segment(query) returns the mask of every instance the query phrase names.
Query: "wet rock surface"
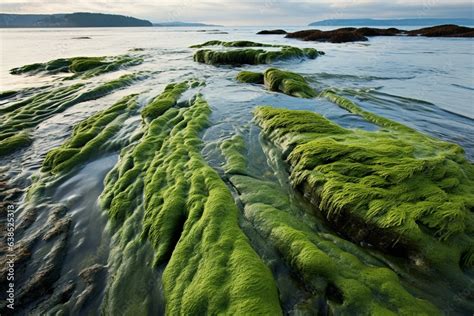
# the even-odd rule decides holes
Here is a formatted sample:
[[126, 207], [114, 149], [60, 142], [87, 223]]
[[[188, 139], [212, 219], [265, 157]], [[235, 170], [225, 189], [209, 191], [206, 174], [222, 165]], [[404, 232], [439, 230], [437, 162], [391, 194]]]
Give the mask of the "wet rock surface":
[[453, 25], [441, 25], [432, 27], [419, 29], [408, 31], [395, 28], [390, 28], [386, 29], [365, 27], [357, 28], [349, 27], [326, 31], [316, 30], [318, 29], [309, 30], [305, 30], [289, 33], [285, 36], [288, 38], [294, 38], [306, 41], [312, 41], [338, 43], [362, 41], [368, 41], [368, 37], [383, 36], [415, 36], [438, 37], [474, 37], [474, 29], [472, 28]]

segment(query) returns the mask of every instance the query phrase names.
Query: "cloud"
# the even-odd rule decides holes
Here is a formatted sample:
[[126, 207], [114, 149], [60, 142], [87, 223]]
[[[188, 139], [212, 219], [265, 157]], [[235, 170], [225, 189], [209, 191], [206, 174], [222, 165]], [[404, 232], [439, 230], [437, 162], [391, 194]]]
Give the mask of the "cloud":
[[320, 19], [339, 18], [399, 18], [422, 17], [446, 17], [467, 18], [473, 18], [473, 5], [471, 1], [459, 0], [426, 0], [420, 1], [398, 0], [390, 2], [379, 0], [331, 0], [309, 1], [275, 0], [252, 1], [208, 0], [201, 1], [193, 0], [127, 1], [99, 0], [48, 0], [19, 0], [1, 3], [0, 7], [1, 11], [13, 13], [47, 13], [92, 12], [111, 13], [129, 15], [154, 21], [195, 21], [229, 25], [303, 25]]

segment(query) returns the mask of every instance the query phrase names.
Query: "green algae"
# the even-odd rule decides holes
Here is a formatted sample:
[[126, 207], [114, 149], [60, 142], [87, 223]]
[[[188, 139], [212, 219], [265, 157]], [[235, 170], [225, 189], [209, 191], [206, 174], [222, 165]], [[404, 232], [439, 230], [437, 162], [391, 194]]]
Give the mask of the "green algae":
[[183, 83], [170, 84], [165, 88], [164, 92], [155, 98], [143, 109], [142, 114], [143, 119], [149, 122], [161, 115], [176, 104], [181, 94], [189, 88], [189, 82], [181, 82]]
[[237, 65], [248, 64], [252, 65], [261, 64], [269, 64], [273, 62], [292, 59], [314, 59], [322, 53], [313, 48], [305, 48], [301, 49], [296, 47], [287, 46], [283, 46], [277, 51], [269, 51], [262, 49], [252, 49], [250, 48], [224, 51], [220, 51], [208, 49], [201, 49], [195, 52], [193, 57], [196, 62], [214, 65]]
[[295, 73], [274, 68], [268, 68], [263, 74], [246, 71], [239, 72], [236, 78], [239, 82], [248, 83], [263, 84], [271, 91], [281, 92], [291, 96], [303, 98], [313, 98], [318, 95], [314, 89], [310, 87], [305, 78], [300, 75]]
[[359, 106], [345, 97], [337, 95], [336, 91], [331, 89], [323, 90], [319, 95], [319, 97], [323, 97], [327, 99], [336, 104], [342, 108], [354, 114], [358, 115], [371, 122], [378, 125], [386, 128], [400, 131], [411, 132], [416, 132], [415, 130], [404, 125], [386, 118], [372, 113], [364, 110]]
[[[19, 133], [35, 127], [47, 119], [58, 113], [62, 112], [68, 108], [82, 102], [93, 100], [104, 96], [116, 90], [130, 85], [137, 80], [141, 79], [143, 76], [139, 74], [131, 74], [122, 76], [117, 79], [106, 82], [95, 87], [84, 91], [85, 84], [76, 84], [68, 86], [64, 86], [40, 93], [21, 101], [8, 105], [0, 110], [0, 117], [3, 123], [0, 127], [0, 143], [5, 146], [9, 143], [15, 143], [19, 145], [28, 145], [27, 141], [19, 142], [15, 142], [9, 139]], [[12, 150], [20, 147], [17, 146], [7, 146]]]
[[[244, 215], [264, 238], [279, 251], [289, 265], [303, 280], [306, 286], [319, 295], [325, 296], [331, 309], [331, 314], [346, 315], [360, 314], [365, 315], [436, 315], [441, 313], [429, 303], [414, 297], [402, 287], [396, 274], [387, 268], [380, 266], [351, 243], [337, 237], [316, 231], [292, 214], [289, 196], [275, 183], [268, 181], [263, 181], [250, 176], [241, 175], [240, 170], [235, 172], [229, 171], [231, 175], [230, 181], [237, 191], [244, 208]], [[244, 155], [245, 145], [242, 136], [235, 136], [224, 143], [235, 143], [239, 148], [233, 151], [226, 150], [227, 145], [222, 152], [229, 164], [237, 159], [242, 163], [245, 170], [246, 159]]]
[[[144, 114], [144, 135], [138, 143], [125, 149], [118, 166], [106, 179], [105, 189], [101, 199], [102, 205], [117, 224], [124, 223], [138, 210], [137, 197], [144, 196], [143, 237], [149, 241], [155, 250], [154, 264], [166, 264], [163, 276], [163, 284], [166, 302], [166, 313], [171, 315], [180, 314], [281, 314], [277, 292], [269, 270], [260, 260], [249, 244], [247, 239], [238, 226], [237, 209], [231, 194], [219, 176], [204, 160], [200, 153], [201, 144], [199, 133], [207, 124], [210, 108], [200, 95], [184, 107], [171, 106], [160, 115], [151, 117]], [[165, 89], [164, 96], [177, 89], [182, 93], [184, 84], [172, 84]], [[179, 97], [173, 93], [174, 101]], [[162, 98], [156, 97], [151, 103]]]
[[246, 174], [247, 164], [245, 159], [241, 153], [245, 150], [245, 142], [241, 136], [236, 135], [231, 138], [226, 140], [221, 143], [220, 148], [223, 154], [226, 158], [226, 162], [223, 167], [224, 171], [231, 174]]
[[35, 74], [43, 72], [48, 74], [65, 73], [72, 73], [73, 77], [70, 78], [80, 77], [85, 79], [105, 73], [115, 71], [119, 69], [137, 65], [143, 62], [142, 58], [123, 55], [124, 56], [106, 57], [83, 57], [61, 58], [44, 63], [37, 63], [11, 69], [10, 73], [15, 75], [22, 74]]
[[64, 143], [59, 147], [50, 151], [47, 155], [43, 162], [43, 171], [50, 171], [54, 174], [68, 171], [94, 156], [109, 149], [103, 147], [107, 145], [107, 141], [121, 129], [123, 123], [134, 111], [138, 106], [136, 94], [125, 97], [109, 108], [93, 115], [75, 126], [72, 136]]
[[248, 71], [240, 71], [236, 77], [236, 80], [243, 83], [263, 84], [264, 82], [264, 75], [261, 73], [254, 72]]
[[460, 267], [472, 267], [472, 235], [474, 231], [474, 219], [472, 214], [474, 191], [474, 167], [464, 156], [463, 150], [459, 146], [434, 139], [416, 132], [408, 132], [403, 129], [372, 132], [345, 129], [312, 112], [287, 110], [261, 106], [255, 113], [257, 121], [267, 135], [284, 150], [288, 162], [292, 168], [291, 177], [294, 186], [303, 190], [321, 210], [329, 221], [337, 224], [344, 220], [352, 219], [354, 224], [361, 221], [360, 226], [370, 225], [375, 236], [370, 241], [376, 245], [390, 249], [398, 244], [417, 257], [448, 273], [453, 278], [461, 277]]
[[16, 95], [19, 92], [17, 91], [11, 90], [7, 90], [5, 91], [1, 91], [0, 94], [0, 100], [8, 99], [9, 98]]
[[274, 68], [268, 68], [264, 73], [264, 83], [267, 88], [272, 91], [279, 91], [292, 96], [304, 98], [312, 98], [316, 96], [314, 89], [310, 87], [305, 79], [301, 76], [297, 74], [288, 71], [284, 71]]
[[21, 148], [23, 148], [29, 146], [32, 142], [32, 140], [30, 136], [27, 132], [20, 132], [22, 133], [15, 134], [4, 139], [0, 140], [0, 156], [5, 155], [7, 155], [16, 151]]

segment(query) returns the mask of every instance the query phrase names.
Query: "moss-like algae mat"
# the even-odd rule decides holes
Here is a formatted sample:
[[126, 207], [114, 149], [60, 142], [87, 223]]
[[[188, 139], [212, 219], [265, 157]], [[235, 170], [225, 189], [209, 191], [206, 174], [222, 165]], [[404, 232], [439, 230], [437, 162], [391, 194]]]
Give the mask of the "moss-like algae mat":
[[[18, 276], [15, 281], [19, 289], [16, 299], [19, 306], [23, 306], [39, 298], [43, 299], [55, 291], [69, 291], [77, 285], [77, 280], [71, 281], [65, 289], [57, 288], [56, 282], [60, 279], [65, 257], [69, 247], [74, 246], [69, 243], [72, 227], [72, 221], [65, 204], [53, 203], [51, 196], [56, 184], [68, 176], [73, 168], [82, 168], [84, 164], [101, 155], [105, 155], [124, 145], [114, 143], [114, 137], [123, 126], [124, 120], [136, 112], [138, 104], [136, 95], [130, 95], [123, 98], [113, 105], [93, 115], [76, 125], [72, 135], [63, 145], [50, 151], [44, 160], [42, 171], [39, 176], [35, 177], [26, 197], [24, 215], [18, 222], [16, 229], [16, 234], [24, 238], [19, 238], [15, 268], [22, 272], [28, 267], [35, 268], [28, 277]], [[41, 314], [52, 313], [50, 308], [56, 304], [64, 312], [69, 309], [62, 309], [60, 298], [54, 296], [49, 298], [52, 305], [38, 305], [32, 314]], [[46, 215], [47, 219], [42, 221], [40, 215]], [[8, 139], [12, 139], [24, 133], [20, 133]], [[2, 260], [2, 267], [7, 265]]]
[[69, 73], [74, 74], [69, 79], [75, 78], [79, 77], [85, 79], [109, 72], [115, 71], [119, 69], [137, 65], [143, 62], [143, 58], [124, 55], [123, 56], [105, 57], [83, 57], [61, 58], [49, 61], [50, 62], [30, 64], [11, 69], [10, 73], [15, 75], [22, 74], [30, 74], [45, 73], [49, 74], [64, 73]]
[[[266, 44], [244, 41], [229, 42], [215, 41], [209, 41], [202, 44], [191, 46], [193, 48], [197, 48], [220, 45], [227, 48], [232, 47], [244, 48], [245, 49], [227, 50], [221, 50], [201, 49], [195, 52], [194, 57], [194, 61], [212, 65], [239, 65], [248, 64], [252, 65], [261, 64], [269, 64], [273, 62], [292, 59], [314, 59], [323, 54], [325, 54], [313, 48], [300, 48], [284, 45], [276, 45]], [[255, 49], [249, 47], [276, 47], [281, 48], [277, 51], [271, 51], [263, 49]]]
[[402, 287], [396, 274], [389, 269], [381, 266], [351, 243], [330, 234], [317, 232], [292, 214], [288, 195], [276, 183], [260, 180], [246, 174], [246, 160], [241, 152], [246, 148], [242, 137], [236, 136], [222, 143], [221, 149], [227, 161], [224, 168], [244, 207], [244, 215], [267, 242], [276, 248], [288, 264], [302, 279], [311, 292], [327, 301], [330, 314], [345, 315], [439, 315], [439, 311], [429, 303], [414, 297]]
[[264, 84], [266, 88], [272, 91], [281, 92], [292, 96], [304, 98], [314, 98], [317, 94], [308, 84], [304, 77], [298, 74], [274, 68], [269, 68], [263, 73], [259, 73], [247, 71], [239, 72], [235, 79], [243, 83]]
[[101, 84], [96, 87], [84, 90], [86, 84], [76, 84], [61, 87], [37, 94], [27, 99], [13, 103], [4, 108], [0, 109], [0, 118], [2, 121], [0, 128], [0, 155], [9, 154], [20, 148], [27, 146], [31, 143], [29, 132], [42, 122], [56, 114], [62, 112], [68, 108], [79, 103], [96, 99], [104, 96], [116, 90], [130, 85], [136, 80], [140, 79], [143, 76], [139, 74], [122, 75], [117, 79]]
[[43, 162], [43, 170], [55, 173], [66, 172], [79, 165], [86, 160], [94, 156], [107, 150], [109, 148], [103, 146], [110, 138], [120, 130], [124, 121], [132, 114], [137, 107], [137, 95], [131, 95], [124, 98], [111, 107], [92, 116], [83, 121], [75, 127], [72, 136], [61, 146], [49, 152]]
[[372, 115], [375, 121], [396, 128], [372, 132], [345, 129], [312, 112], [260, 107], [255, 112], [256, 120], [270, 138], [282, 148], [291, 167], [291, 179], [294, 186], [301, 189], [320, 209], [329, 221], [335, 224], [354, 240], [365, 239], [387, 251], [399, 248], [408, 256], [422, 259], [456, 279], [461, 278], [461, 268], [473, 267], [473, 247], [474, 217], [472, 213], [474, 190], [474, 167], [464, 156], [463, 150], [459, 146], [434, 139], [411, 130], [398, 123]]
[[[144, 196], [143, 237], [147, 238], [155, 250], [154, 264], [167, 264], [163, 273], [163, 284], [166, 303], [166, 313], [171, 315], [180, 314], [186, 315], [219, 314], [277, 315], [281, 313], [276, 287], [270, 272], [251, 247], [248, 240], [238, 226], [236, 205], [229, 190], [216, 172], [205, 162], [200, 153], [201, 142], [198, 133], [206, 126], [210, 110], [208, 104], [198, 94], [186, 107], [176, 107], [176, 101], [189, 84], [185, 82], [168, 86], [163, 93], [143, 109], [145, 129], [143, 137], [137, 144], [124, 150], [119, 165], [108, 175], [101, 203], [117, 225], [126, 225], [128, 217], [134, 217], [139, 205], [140, 196]], [[111, 295], [107, 306], [113, 306], [120, 297]], [[159, 112], [150, 109], [159, 104]], [[163, 100], [175, 102], [166, 102], [167, 109], [163, 107]]]

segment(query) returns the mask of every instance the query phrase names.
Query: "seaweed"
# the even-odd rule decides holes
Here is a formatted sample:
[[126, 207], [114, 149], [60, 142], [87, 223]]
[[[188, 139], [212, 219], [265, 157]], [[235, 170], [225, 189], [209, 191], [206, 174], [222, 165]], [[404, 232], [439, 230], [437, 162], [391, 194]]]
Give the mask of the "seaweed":
[[143, 58], [124, 55], [123, 56], [107, 57], [83, 57], [61, 58], [49, 61], [50, 62], [31, 64], [11, 69], [10, 73], [14, 75], [25, 74], [31, 75], [43, 72], [48, 74], [65, 73], [71, 73], [74, 75], [68, 79], [79, 77], [86, 79], [92, 77], [105, 73], [115, 71], [119, 69], [137, 65], [143, 62]]
[[269, 138], [281, 147], [291, 168], [291, 179], [294, 187], [302, 190], [323, 213], [327, 219], [351, 239], [368, 241], [388, 252], [401, 248], [407, 256], [416, 257], [447, 273], [449, 277], [462, 279], [461, 267], [466, 268], [472, 266], [472, 260], [461, 260], [472, 256], [472, 235], [474, 231], [474, 217], [472, 213], [474, 197], [474, 167], [465, 157], [461, 147], [426, 136], [386, 119], [381, 120], [375, 115], [368, 116], [385, 126], [395, 127], [374, 132], [345, 129], [312, 112], [259, 107], [255, 112], [256, 120]]
[[18, 91], [11, 90], [7, 90], [5, 91], [1, 91], [0, 94], [0, 100], [4, 100], [12, 97], [16, 95], [17, 93], [18, 95]]
[[261, 64], [268, 64], [277, 61], [292, 59], [314, 59], [322, 54], [322, 53], [313, 48], [305, 48], [301, 49], [296, 47], [287, 46], [283, 46], [277, 51], [269, 51], [262, 49], [255, 49], [249, 48], [224, 51], [220, 51], [207, 49], [201, 49], [195, 52], [193, 57], [196, 62], [214, 65], [237, 65], [248, 64], [252, 65]]
[[233, 174], [239, 174], [246, 175], [247, 163], [244, 157], [241, 153], [246, 149], [244, 139], [240, 136], [237, 135], [233, 137], [222, 142], [220, 146], [220, 149], [225, 157], [226, 157], [226, 161], [223, 168], [226, 173]]
[[125, 119], [131, 115], [138, 106], [137, 99], [137, 95], [130, 95], [123, 98], [111, 107], [96, 114], [86, 119], [74, 127], [73, 133], [71, 137], [59, 147], [49, 151], [43, 162], [42, 171], [50, 171], [54, 174], [61, 173], [68, 171], [94, 156], [106, 150], [110, 149], [107, 141], [120, 130]]
[[0, 156], [9, 154], [21, 148], [29, 146], [32, 143], [32, 139], [30, 135], [26, 132], [19, 132], [21, 133], [14, 134], [1, 140], [0, 141]]
[[[348, 315], [359, 314], [436, 315], [440, 313], [436, 308], [426, 301], [414, 297], [403, 287], [397, 275], [389, 269], [382, 266], [369, 257], [360, 249], [349, 242], [337, 237], [315, 230], [295, 216], [294, 205], [290, 203], [289, 197], [278, 184], [269, 181], [265, 181], [249, 176], [243, 175], [238, 168], [234, 171], [228, 170], [230, 181], [235, 188], [244, 208], [244, 214], [261, 236], [277, 249], [289, 266], [303, 279], [304, 283], [312, 292], [323, 294], [332, 314]], [[246, 169], [245, 144], [241, 136], [236, 135], [225, 141], [221, 147], [227, 165], [233, 165], [233, 161], [239, 161], [240, 169]], [[235, 150], [228, 151], [230, 144], [235, 144]]]
[[248, 71], [240, 71], [236, 77], [236, 80], [243, 83], [262, 84], [264, 83], [264, 75], [261, 73], [254, 72]]
[[139, 74], [131, 74], [122, 76], [117, 79], [101, 84], [93, 88], [83, 91], [85, 84], [77, 84], [61, 87], [37, 94], [27, 99], [11, 104], [0, 110], [0, 117], [4, 123], [0, 127], [0, 155], [4, 154], [8, 154], [19, 148], [29, 144], [24, 137], [22, 142], [18, 142], [18, 138], [10, 139], [21, 132], [25, 132], [29, 129], [34, 128], [42, 122], [56, 114], [62, 112], [68, 108], [79, 103], [100, 98], [116, 90], [132, 84], [135, 81], [143, 77]]
[[[210, 108], [199, 94], [187, 107], [172, 106], [156, 118], [144, 120], [145, 130], [143, 137], [136, 145], [125, 150], [116, 169], [109, 174], [102, 199], [102, 204], [116, 224], [120, 226], [130, 216], [135, 216], [133, 210], [139, 209], [136, 203], [137, 197], [144, 196], [143, 238], [148, 239], [155, 250], [154, 265], [166, 264], [163, 280], [167, 314], [233, 314], [237, 313], [252, 314], [281, 314], [277, 292], [270, 272], [254, 251], [238, 225], [237, 208], [230, 192], [219, 176], [204, 160], [200, 153], [201, 144], [199, 133], [207, 124]], [[182, 90], [172, 89], [185, 84], [170, 85], [164, 92], [165, 96], [174, 90], [173, 99], [177, 99]]]
[[263, 74], [246, 71], [239, 72], [236, 78], [239, 82], [248, 83], [263, 84], [270, 90], [284, 93], [293, 96], [303, 98], [313, 98], [318, 95], [314, 89], [309, 86], [305, 78], [298, 74], [288, 71], [281, 70], [276, 68], [268, 68]]

